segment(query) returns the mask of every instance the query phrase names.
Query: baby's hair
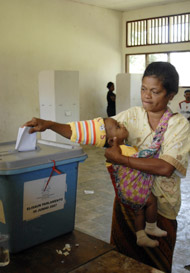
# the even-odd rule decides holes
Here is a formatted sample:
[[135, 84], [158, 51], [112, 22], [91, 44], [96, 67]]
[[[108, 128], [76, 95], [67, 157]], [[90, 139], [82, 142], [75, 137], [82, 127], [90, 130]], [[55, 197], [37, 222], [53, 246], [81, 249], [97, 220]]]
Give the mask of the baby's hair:
[[184, 95], [185, 94], [189, 92], [190, 92], [190, 89], [188, 89], [184, 91]]

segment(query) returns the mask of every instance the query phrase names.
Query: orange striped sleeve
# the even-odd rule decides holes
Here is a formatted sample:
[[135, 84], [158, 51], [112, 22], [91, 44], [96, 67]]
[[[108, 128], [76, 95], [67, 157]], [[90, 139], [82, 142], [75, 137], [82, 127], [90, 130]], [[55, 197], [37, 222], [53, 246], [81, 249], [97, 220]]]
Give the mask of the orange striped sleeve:
[[78, 123], [79, 137], [78, 143], [81, 143], [82, 134], [81, 123], [79, 121]]
[[85, 121], [86, 135], [86, 144], [89, 144], [89, 128], [88, 123], [89, 122]]
[[95, 124], [94, 120], [92, 120], [93, 132], [94, 138], [93, 145], [95, 145], [96, 141], [96, 135]]

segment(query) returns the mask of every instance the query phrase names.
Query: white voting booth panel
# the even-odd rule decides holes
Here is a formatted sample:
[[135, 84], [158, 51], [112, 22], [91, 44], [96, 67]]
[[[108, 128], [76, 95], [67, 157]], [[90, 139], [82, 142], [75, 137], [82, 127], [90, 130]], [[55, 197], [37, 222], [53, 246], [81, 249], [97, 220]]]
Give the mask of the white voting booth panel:
[[[51, 120], [62, 123], [66, 123], [72, 121], [79, 120], [79, 71], [59, 71], [49, 70], [47, 71], [41, 71], [39, 75], [39, 89], [40, 111], [40, 118], [45, 119]], [[49, 130], [47, 130], [40, 135], [43, 140], [70, 143], [70, 141], [55, 133]]]
[[116, 76], [116, 87], [117, 91], [116, 108], [116, 113], [119, 113], [129, 108], [134, 106], [138, 106], [142, 105], [141, 100], [141, 90], [142, 78], [142, 74], [135, 74], [121, 73]]

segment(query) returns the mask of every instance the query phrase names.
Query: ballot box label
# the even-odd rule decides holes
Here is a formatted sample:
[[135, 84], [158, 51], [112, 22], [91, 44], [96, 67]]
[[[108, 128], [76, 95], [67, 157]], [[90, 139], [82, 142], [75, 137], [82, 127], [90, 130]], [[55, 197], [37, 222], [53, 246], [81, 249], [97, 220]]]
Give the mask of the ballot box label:
[[49, 177], [37, 180], [29, 181], [24, 183], [24, 187], [23, 210], [23, 220], [31, 220], [45, 214], [58, 210], [63, 209], [66, 202], [65, 197], [65, 193], [67, 190], [66, 178], [66, 174], [59, 174], [61, 175], [52, 176], [49, 181]]

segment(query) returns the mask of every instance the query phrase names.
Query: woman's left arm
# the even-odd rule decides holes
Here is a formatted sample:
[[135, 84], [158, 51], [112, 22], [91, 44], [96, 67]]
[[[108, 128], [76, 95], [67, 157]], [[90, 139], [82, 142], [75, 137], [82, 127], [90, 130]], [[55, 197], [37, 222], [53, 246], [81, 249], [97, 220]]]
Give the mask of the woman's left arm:
[[139, 158], [123, 156], [120, 149], [119, 145], [117, 143], [117, 139], [114, 139], [114, 142], [112, 147], [105, 150], [105, 157], [106, 157], [108, 161], [114, 164], [122, 165], [147, 173], [155, 175], [170, 177], [174, 171], [175, 167], [167, 162], [161, 159], [155, 158]]

